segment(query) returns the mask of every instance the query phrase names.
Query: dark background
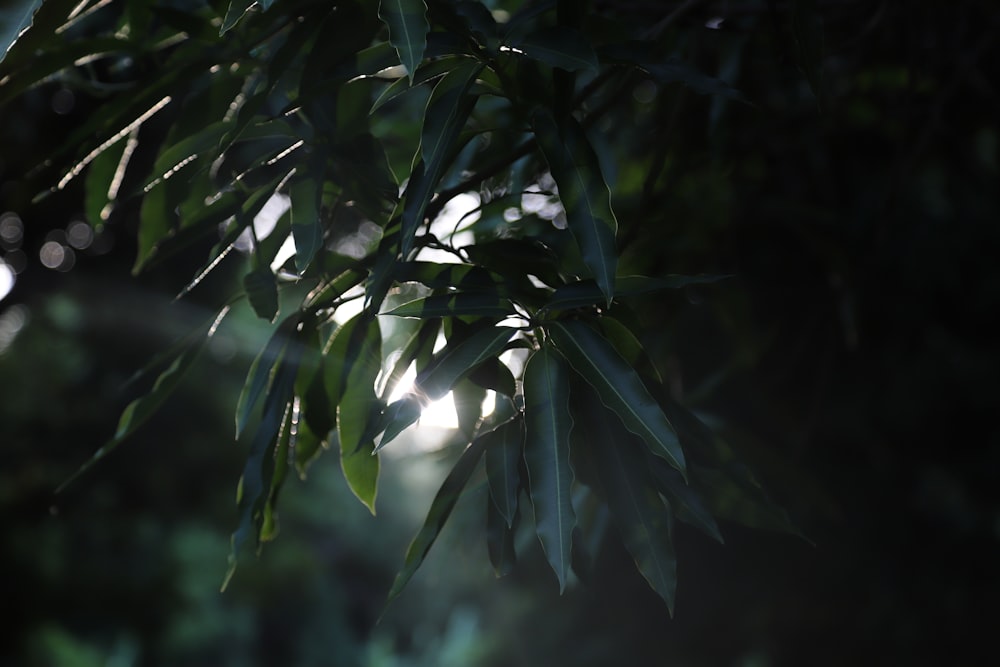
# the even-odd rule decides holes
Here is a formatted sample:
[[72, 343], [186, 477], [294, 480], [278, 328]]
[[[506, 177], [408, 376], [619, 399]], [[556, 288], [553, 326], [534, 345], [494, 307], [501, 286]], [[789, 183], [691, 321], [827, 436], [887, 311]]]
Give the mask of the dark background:
[[[375, 520], [344, 489], [334, 456], [323, 457], [285, 499], [281, 537], [219, 594], [235, 512], [233, 496], [243, 454], [232, 440], [230, 414], [261, 333], [251, 314], [242, 312], [164, 410], [127, 445], [58, 496], [52, 491], [113, 433], [118, 413], [142, 387], [124, 383], [145, 361], [203, 316], [197, 299], [170, 303], [199, 261], [184, 259], [133, 279], [134, 219], [127, 207], [62, 271], [43, 267], [38, 252], [83, 215], [81, 190], [71, 188], [34, 206], [31, 170], [98, 101], [47, 84], [0, 109], [0, 214], [15, 213], [23, 223], [23, 238], [5, 237], [1, 257], [19, 270], [13, 291], [0, 301], [0, 567], [5, 615], [0, 664], [21, 665], [689, 665], [990, 664], [1000, 560], [1000, 432], [996, 426], [1000, 239], [1000, 15], [991, 2], [819, 2], [825, 33], [821, 77], [811, 86], [770, 14], [730, 8], [722, 30], [704, 32], [705, 53], [736, 54], [737, 84], [757, 105], [714, 107], [713, 98], [686, 93], [656, 121], [682, 154], [670, 200], [651, 203], [648, 225], [626, 250], [633, 263], [668, 272], [733, 272], [735, 279], [644, 306], [653, 355], [680, 380], [689, 403], [711, 416], [810, 540], [725, 524], [723, 547], [682, 526], [677, 534], [680, 563], [676, 617], [672, 620], [613, 539], [601, 550], [596, 577], [561, 596], [536, 547], [526, 544], [514, 575], [494, 580], [480, 538], [483, 488], [473, 489], [409, 590], [376, 622], [396, 568], [447, 463], [449, 453], [388, 458]], [[224, 268], [204, 292], [222, 291], [237, 278]], [[711, 4], [688, 19], [690, 28], [711, 13]]]

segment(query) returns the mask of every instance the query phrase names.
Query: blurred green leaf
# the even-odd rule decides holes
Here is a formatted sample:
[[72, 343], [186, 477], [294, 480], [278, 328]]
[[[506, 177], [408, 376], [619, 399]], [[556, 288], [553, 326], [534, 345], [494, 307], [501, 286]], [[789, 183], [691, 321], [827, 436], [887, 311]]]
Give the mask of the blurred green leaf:
[[246, 380], [238, 398], [235, 418], [236, 438], [240, 437], [249, 421], [252, 414], [270, 382], [274, 369], [282, 357], [300, 321], [298, 313], [286, 318], [278, 325], [266, 344], [251, 364]]
[[614, 520], [626, 547], [634, 559], [639, 570], [650, 585], [665, 601], [669, 611], [673, 614], [676, 589], [676, 557], [672, 536], [671, 518], [668, 510], [651, 484], [643, 458], [638, 450], [626, 440], [617, 442], [599, 441], [592, 447], [599, 462], [598, 471]]
[[296, 247], [295, 264], [299, 274], [304, 272], [322, 246], [323, 242], [323, 228], [320, 217], [322, 190], [316, 175], [310, 174], [292, 183], [290, 189], [292, 220], [292, 232]]
[[549, 332], [560, 353], [564, 355], [572, 366], [597, 392], [604, 404], [616, 413], [628, 430], [642, 437], [652, 452], [662, 457], [686, 477], [684, 453], [673, 427], [632, 367], [618, 353], [609, 342], [582, 321], [551, 322]]
[[[680, 289], [689, 285], [712, 283], [731, 277], [726, 275], [700, 275], [694, 276], [668, 275], [661, 277], [633, 276], [618, 276], [615, 281], [614, 295], [616, 298], [646, 294], [669, 289]], [[583, 280], [557, 287], [543, 307], [543, 310], [567, 310], [601, 304], [606, 297], [594, 280]]]
[[430, 28], [426, 17], [427, 7], [423, 0], [381, 0], [379, 4], [379, 16], [389, 29], [389, 40], [399, 56], [399, 62], [405, 67], [412, 84], [417, 67], [423, 59], [427, 43], [427, 34]]
[[564, 591], [571, 563], [572, 537], [575, 520], [571, 496], [573, 476], [569, 460], [569, 435], [573, 424], [569, 409], [569, 392], [568, 369], [560, 356], [545, 346], [530, 357], [524, 375], [524, 409], [526, 429], [524, 454], [528, 475], [528, 486], [535, 516], [536, 530], [548, 560], [559, 581], [560, 592]]
[[502, 577], [512, 572], [516, 563], [515, 540], [515, 528], [508, 524], [506, 520], [493, 502], [487, 501], [486, 535], [488, 555], [497, 577]]
[[226, 11], [220, 31], [220, 35], [223, 35], [234, 27], [247, 12], [253, 7], [259, 3], [255, 0], [231, 0]]

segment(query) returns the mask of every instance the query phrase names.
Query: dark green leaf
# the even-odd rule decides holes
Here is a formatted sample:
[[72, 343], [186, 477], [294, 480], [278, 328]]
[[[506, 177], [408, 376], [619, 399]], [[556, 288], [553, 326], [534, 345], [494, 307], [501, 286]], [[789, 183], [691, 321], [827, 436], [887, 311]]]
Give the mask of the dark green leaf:
[[389, 29], [389, 40], [399, 56], [400, 63], [405, 67], [412, 83], [417, 67], [423, 59], [427, 43], [427, 35], [429, 28], [426, 16], [427, 8], [423, 0], [381, 0], [379, 6], [379, 16]]
[[[693, 485], [686, 483], [679, 473], [658, 457], [648, 457], [648, 464], [657, 488], [667, 499], [677, 518], [699, 529], [707, 535], [721, 544], [724, 541], [716, 521], [705, 500]], [[692, 476], [696, 475], [692, 470]]]
[[305, 271], [323, 244], [323, 229], [320, 218], [321, 184], [315, 176], [310, 175], [294, 182], [290, 188], [292, 220], [292, 232], [296, 247], [295, 264], [300, 275]]
[[610, 343], [587, 325], [579, 321], [551, 322], [549, 332], [558, 349], [567, 359], [573, 367], [597, 392], [604, 404], [616, 413], [628, 430], [642, 437], [652, 452], [660, 456], [685, 475], [685, 457], [673, 427], [658, 404], [648, 391], [635, 371]]
[[520, 472], [524, 442], [524, 426], [522, 421], [518, 419], [509, 422], [497, 429], [497, 436], [491, 440], [486, 452], [486, 468], [491, 500], [508, 526], [512, 526], [517, 510], [519, 489], [521, 485]]
[[529, 33], [512, 45], [518, 51], [522, 52], [529, 57], [555, 67], [570, 71], [586, 70], [595, 72], [598, 67], [598, 59], [589, 40], [578, 30], [565, 26], [551, 26]]
[[493, 432], [475, 439], [457, 461], [442, 484], [433, 500], [423, 525], [407, 550], [403, 568], [397, 575], [388, 596], [390, 601], [399, 595], [420, 565], [439, 534], [473, 472]]
[[598, 159], [579, 124], [570, 118], [558, 125], [550, 112], [540, 109], [533, 114], [532, 121], [536, 137], [559, 189], [559, 196], [566, 211], [567, 222], [580, 249], [583, 259], [605, 298], [608, 305], [613, 298], [617, 260], [615, 241], [617, 223], [610, 204], [610, 192], [602, 176]]
[[470, 58], [462, 61], [456, 68], [449, 72], [436, 84], [425, 109], [419, 156], [415, 161], [407, 188], [402, 217], [401, 247], [404, 258], [408, 256], [413, 247], [413, 241], [417, 230], [424, 220], [427, 205], [450, 162], [451, 154], [461, 131], [476, 102], [476, 98], [467, 92], [482, 68], [481, 64]]
[[238, 398], [235, 421], [236, 427], [236, 438], [240, 437], [249, 420], [271, 379], [273, 370], [281, 358], [299, 323], [298, 314], [287, 318], [277, 327], [268, 342], [255, 359], [248, 372], [247, 379]]
[[508, 524], [493, 502], [487, 501], [487, 509], [486, 532], [488, 554], [497, 577], [505, 576], [511, 572], [516, 562], [515, 541], [515, 528]]
[[459, 380], [452, 388], [453, 400], [459, 431], [470, 440], [475, 436], [483, 413], [483, 403], [486, 398], [487, 390], [472, 382], [467, 377]]
[[257, 316], [270, 322], [273, 321], [278, 311], [278, 294], [276, 278], [268, 266], [262, 266], [244, 275], [243, 282], [245, 292], [250, 303]]
[[626, 547], [634, 559], [640, 572], [650, 585], [665, 601], [672, 616], [676, 589], [676, 558], [672, 537], [671, 517], [668, 510], [649, 481], [644, 459], [629, 440], [615, 442], [602, 441], [595, 443], [594, 452], [599, 462], [598, 470], [610, 509]]
[[524, 409], [526, 429], [524, 454], [528, 475], [528, 487], [535, 514], [536, 530], [549, 563], [558, 577], [560, 592], [564, 591], [571, 564], [572, 536], [575, 520], [571, 496], [573, 476], [569, 460], [569, 439], [572, 423], [569, 408], [569, 390], [568, 371], [561, 357], [545, 346], [528, 360], [524, 375]]
[[645, 71], [661, 84], [681, 83], [701, 94], [718, 95], [745, 102], [746, 98], [741, 92], [723, 80], [708, 75], [676, 57], [672, 56], [664, 58], [656, 53], [651, 43], [643, 42], [624, 42], [602, 46], [600, 50], [601, 59], [605, 62], [634, 65]]

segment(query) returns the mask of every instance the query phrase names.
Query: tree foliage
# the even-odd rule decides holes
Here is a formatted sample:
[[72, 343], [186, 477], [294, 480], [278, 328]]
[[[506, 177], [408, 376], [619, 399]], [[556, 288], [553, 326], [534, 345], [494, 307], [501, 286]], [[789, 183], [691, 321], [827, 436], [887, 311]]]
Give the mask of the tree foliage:
[[[562, 590], [605, 524], [579, 509], [596, 499], [607, 507], [622, 541], [649, 584], [673, 610], [678, 565], [672, 539], [676, 519], [722, 541], [717, 518], [738, 518], [751, 525], [795, 531], [732, 452], [671, 390], [669, 372], [645, 348], [640, 316], [682, 287], [724, 279], [644, 262], [638, 244], [664, 238], [643, 230], [670, 224], [656, 210], [673, 185], [663, 168], [672, 138], [657, 126], [682, 89], [710, 97], [709, 120], [735, 105], [750, 107], [745, 95], [688, 58], [699, 25], [680, 21], [693, 2], [659, 7], [652, 22], [601, 3], [372, 0], [249, 2], [25, 2], [4, 23], [0, 103], [55, 78], [100, 102], [36, 173], [42, 197], [82, 180], [90, 223], [97, 228], [126, 217], [136, 225], [135, 273], [152, 272], [162, 263], [197, 252], [202, 265], [179, 295], [187, 298], [219, 266], [238, 263], [243, 278], [205, 323], [147, 369], [156, 383], [122, 413], [117, 432], [91, 464], [128, 438], [162, 402], [238, 300], [244, 299], [274, 331], [251, 365], [236, 410], [236, 436], [246, 448], [232, 558], [274, 537], [281, 486], [325, 449], [338, 449], [344, 475], [357, 498], [375, 513], [381, 449], [418, 420], [427, 403], [454, 393], [465, 448], [439, 490], [389, 595], [396, 596], [424, 558], [469, 481], [481, 470], [488, 484], [487, 548], [498, 574], [510, 571], [515, 525], [533, 520], [537, 537]], [[793, 2], [794, 57], [820, 100], [819, 21], [807, 2]], [[400, 378], [412, 367], [416, 378], [408, 392], [397, 397]]]

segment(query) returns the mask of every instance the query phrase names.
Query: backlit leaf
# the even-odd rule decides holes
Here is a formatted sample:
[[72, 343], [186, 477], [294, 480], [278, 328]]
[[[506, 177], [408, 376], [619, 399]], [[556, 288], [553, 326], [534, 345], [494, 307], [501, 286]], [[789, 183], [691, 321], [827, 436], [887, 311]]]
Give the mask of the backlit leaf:
[[499, 298], [495, 295], [457, 292], [451, 294], [435, 295], [408, 302], [381, 314], [402, 317], [424, 318], [454, 316], [506, 317], [516, 313], [509, 300]]
[[5, 7], [0, 8], [0, 61], [2, 61], [11, 47], [21, 34], [31, 26], [34, 13], [42, 4], [42, 0], [16, 0], [11, 3], [5, 3]]
[[406, 69], [412, 83], [418, 65], [423, 59], [427, 43], [427, 34], [430, 28], [426, 17], [427, 7], [423, 0], [381, 0], [379, 6], [379, 16], [389, 29], [389, 40], [399, 56], [399, 61]]

